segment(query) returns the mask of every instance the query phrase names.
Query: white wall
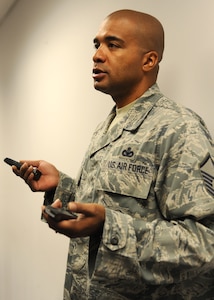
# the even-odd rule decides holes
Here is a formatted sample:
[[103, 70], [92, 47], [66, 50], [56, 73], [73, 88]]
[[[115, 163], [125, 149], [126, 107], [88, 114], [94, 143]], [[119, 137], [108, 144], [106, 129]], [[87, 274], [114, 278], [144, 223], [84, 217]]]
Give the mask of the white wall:
[[115, 10], [123, 8], [130, 8], [147, 12], [159, 18], [165, 27], [166, 37], [166, 47], [164, 59], [161, 65], [159, 84], [165, 94], [191, 108], [203, 117], [213, 135], [214, 132], [213, 113], [213, 94], [214, 42], [213, 33], [214, 21], [213, 17], [214, 5], [213, 0], [190, 0], [186, 1], [174, 0], [117, 0], [100, 1], [68, 0], [20, 0], [14, 10], [0, 28], [0, 127], [1, 141], [0, 157], [2, 161], [0, 171], [0, 234], [1, 238], [0, 251], [0, 299], [15, 300], [62, 300], [62, 295], [68, 243], [68, 239], [53, 232], [39, 220], [43, 194], [39, 193], [32, 193], [22, 181], [11, 173], [10, 168], [3, 163], [3, 159], [7, 156], [17, 159], [44, 159], [53, 163], [59, 168], [72, 176], [76, 175], [84, 153], [94, 129], [98, 122], [105, 118], [113, 103], [109, 97], [94, 90], [91, 75], [93, 48], [92, 41], [99, 24], [106, 15]]

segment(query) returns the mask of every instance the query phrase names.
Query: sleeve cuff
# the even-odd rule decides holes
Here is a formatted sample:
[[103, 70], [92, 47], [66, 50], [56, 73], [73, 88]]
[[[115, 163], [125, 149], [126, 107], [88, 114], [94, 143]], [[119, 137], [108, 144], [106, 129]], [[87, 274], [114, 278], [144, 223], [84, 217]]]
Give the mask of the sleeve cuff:
[[74, 179], [73, 179], [67, 175], [61, 172], [60, 173], [60, 178], [59, 183], [56, 189], [53, 200], [54, 202], [56, 199], [60, 199], [62, 203], [63, 206], [67, 206], [68, 203], [75, 200], [76, 187], [76, 183]]
[[61, 172], [60, 173], [60, 177], [58, 185], [55, 189], [45, 192], [44, 199], [44, 205], [51, 205], [56, 199], [60, 199], [62, 202], [63, 206], [67, 206], [68, 203], [75, 200], [76, 186], [76, 182], [72, 178], [65, 174]]

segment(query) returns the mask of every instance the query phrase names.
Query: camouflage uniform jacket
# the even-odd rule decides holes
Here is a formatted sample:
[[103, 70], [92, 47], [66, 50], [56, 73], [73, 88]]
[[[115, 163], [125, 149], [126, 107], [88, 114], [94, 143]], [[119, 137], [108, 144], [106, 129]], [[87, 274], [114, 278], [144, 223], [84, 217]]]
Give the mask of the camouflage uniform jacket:
[[109, 125], [115, 114], [115, 107], [104, 123], [100, 124], [94, 134], [84, 159], [78, 180], [73, 180], [61, 172], [61, 180], [55, 192], [55, 198], [60, 198], [65, 203], [71, 201], [100, 203], [106, 207], [106, 218], [102, 236], [93, 236], [89, 238], [79, 238], [70, 240], [65, 283], [64, 300], [86, 300], [165, 299], [214, 299], [214, 191], [213, 187], [214, 171], [213, 163], [214, 159], [213, 146], [208, 130], [202, 120], [194, 113], [163, 96], [156, 83], [133, 105], [120, 123], [108, 130]]

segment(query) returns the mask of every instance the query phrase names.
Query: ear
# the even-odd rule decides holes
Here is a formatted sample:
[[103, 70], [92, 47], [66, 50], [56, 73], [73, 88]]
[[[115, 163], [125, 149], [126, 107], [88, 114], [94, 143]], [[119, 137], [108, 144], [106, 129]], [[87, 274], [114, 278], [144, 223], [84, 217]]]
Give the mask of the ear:
[[142, 68], [144, 72], [148, 72], [155, 68], [158, 64], [159, 62], [158, 53], [155, 51], [150, 51], [146, 53], [145, 53], [143, 57], [142, 64]]

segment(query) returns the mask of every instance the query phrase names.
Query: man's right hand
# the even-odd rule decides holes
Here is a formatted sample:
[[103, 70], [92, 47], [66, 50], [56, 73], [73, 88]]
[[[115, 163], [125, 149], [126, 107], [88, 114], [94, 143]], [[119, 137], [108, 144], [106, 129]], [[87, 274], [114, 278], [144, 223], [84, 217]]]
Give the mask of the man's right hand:
[[[19, 162], [23, 163], [19, 171], [14, 165], [12, 168], [13, 171], [16, 175], [21, 177], [29, 186], [31, 190], [35, 192], [38, 191], [43, 191], [43, 192], [56, 188], [58, 184], [59, 180], [59, 171], [51, 164], [45, 161], [41, 160], [32, 161], [28, 160], [27, 161], [23, 160]], [[33, 167], [35, 167], [42, 173], [38, 181], [34, 180]]]

